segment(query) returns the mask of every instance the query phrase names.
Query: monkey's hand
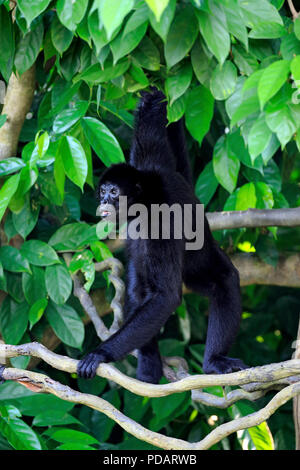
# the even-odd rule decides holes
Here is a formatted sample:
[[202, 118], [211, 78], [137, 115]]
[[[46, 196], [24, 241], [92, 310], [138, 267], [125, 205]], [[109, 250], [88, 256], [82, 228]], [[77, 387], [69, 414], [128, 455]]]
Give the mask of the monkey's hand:
[[81, 360], [80, 360], [77, 368], [77, 372], [78, 376], [82, 378], [89, 379], [95, 377], [97, 369], [100, 363], [105, 363], [113, 361], [109, 356], [102, 351], [100, 347], [94, 351], [88, 354]]

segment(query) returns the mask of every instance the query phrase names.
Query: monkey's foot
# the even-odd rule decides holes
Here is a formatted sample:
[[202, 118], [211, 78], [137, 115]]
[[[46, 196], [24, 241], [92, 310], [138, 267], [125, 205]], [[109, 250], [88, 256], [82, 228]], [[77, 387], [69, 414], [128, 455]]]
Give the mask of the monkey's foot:
[[234, 372], [242, 370], [248, 368], [248, 366], [244, 364], [242, 360], [236, 358], [232, 358], [225, 356], [219, 355], [210, 358], [204, 361], [203, 367], [203, 371], [207, 374], [221, 374]]
[[98, 367], [101, 362], [109, 362], [103, 353], [92, 352], [88, 354], [81, 360], [80, 359], [77, 369], [77, 373], [79, 377], [87, 379], [91, 379], [91, 378], [95, 377], [96, 373]]
[[153, 368], [151, 371], [146, 369], [142, 370], [139, 366], [137, 370], [136, 377], [137, 379], [143, 382], [155, 384], [158, 384], [162, 375], [162, 368], [161, 366], [158, 368]]

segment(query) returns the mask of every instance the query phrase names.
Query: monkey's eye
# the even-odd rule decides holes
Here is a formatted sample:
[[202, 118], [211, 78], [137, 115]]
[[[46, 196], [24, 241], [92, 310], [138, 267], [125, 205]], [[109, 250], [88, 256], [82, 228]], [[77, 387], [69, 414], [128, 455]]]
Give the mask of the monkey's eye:
[[106, 192], [105, 191], [102, 187], [100, 190], [100, 194], [102, 195]]
[[117, 189], [113, 188], [111, 191], [112, 195], [116, 196], [118, 193]]

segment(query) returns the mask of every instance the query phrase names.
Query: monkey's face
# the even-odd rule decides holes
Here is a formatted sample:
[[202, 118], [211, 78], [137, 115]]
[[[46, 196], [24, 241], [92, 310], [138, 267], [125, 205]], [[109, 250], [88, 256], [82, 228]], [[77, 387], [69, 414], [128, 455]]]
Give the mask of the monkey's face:
[[111, 215], [113, 209], [118, 213], [119, 205], [119, 197], [121, 193], [119, 186], [115, 183], [105, 182], [99, 188], [99, 196], [100, 204], [97, 210], [97, 215], [99, 215], [103, 218], [108, 217]]

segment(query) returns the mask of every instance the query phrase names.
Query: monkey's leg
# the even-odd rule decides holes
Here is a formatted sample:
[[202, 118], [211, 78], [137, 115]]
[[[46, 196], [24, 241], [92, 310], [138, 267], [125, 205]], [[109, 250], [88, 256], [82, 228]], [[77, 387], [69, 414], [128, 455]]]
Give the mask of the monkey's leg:
[[137, 379], [149, 383], [159, 383], [159, 381], [162, 376], [163, 371], [162, 368], [162, 362], [161, 357], [158, 346], [158, 342], [156, 338], [153, 338], [152, 340], [138, 350], [138, 356]]
[[206, 345], [203, 366], [204, 373], [229, 373], [243, 369], [247, 367], [240, 359], [227, 357], [228, 352], [237, 334], [240, 322], [241, 312], [241, 304], [239, 280], [238, 273], [232, 265], [232, 269], [227, 273], [222, 282], [218, 281], [210, 298], [210, 309]]

